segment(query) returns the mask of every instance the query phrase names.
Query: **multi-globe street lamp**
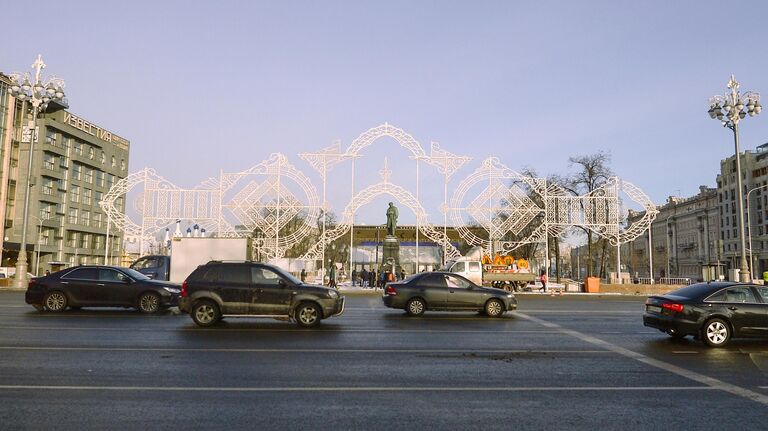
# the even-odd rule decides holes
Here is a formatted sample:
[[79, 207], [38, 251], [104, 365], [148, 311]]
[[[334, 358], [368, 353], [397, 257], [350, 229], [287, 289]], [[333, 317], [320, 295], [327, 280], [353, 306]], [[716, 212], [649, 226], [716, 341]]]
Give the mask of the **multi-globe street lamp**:
[[40, 54], [37, 58], [31, 67], [34, 71], [34, 78], [30, 80], [31, 76], [27, 73], [14, 73], [9, 76], [11, 80], [11, 95], [24, 103], [24, 111], [26, 111], [28, 103], [32, 105], [32, 115], [25, 128], [30, 131], [30, 142], [27, 175], [23, 211], [21, 242], [16, 267], [16, 276], [14, 282], [14, 287], [21, 288], [26, 288], [28, 267], [26, 254], [28, 221], [29, 217], [29, 206], [33, 160], [34, 145], [37, 138], [36, 124], [39, 113], [46, 111], [51, 103], [55, 103], [62, 108], [66, 107], [64, 90], [65, 82], [53, 76], [44, 81], [41, 76], [42, 69], [46, 67]]
[[728, 85], [730, 92], [723, 95], [717, 95], [709, 98], [710, 108], [708, 112], [711, 118], [720, 121], [724, 127], [727, 127], [733, 131], [735, 148], [738, 195], [738, 205], [740, 236], [740, 251], [741, 255], [740, 272], [740, 282], [748, 282], [750, 277], [747, 263], [744, 215], [744, 193], [742, 182], [738, 128], [739, 122], [748, 115], [752, 117], [760, 113], [762, 108], [759, 102], [760, 97], [759, 93], [749, 92], [742, 94], [738, 92], [739, 84], [732, 75]]

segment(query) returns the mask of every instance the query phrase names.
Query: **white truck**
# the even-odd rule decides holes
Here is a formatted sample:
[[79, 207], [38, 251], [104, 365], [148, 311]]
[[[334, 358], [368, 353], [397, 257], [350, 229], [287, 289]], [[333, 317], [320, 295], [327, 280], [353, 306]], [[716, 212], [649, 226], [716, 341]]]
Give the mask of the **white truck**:
[[484, 264], [479, 260], [474, 260], [471, 258], [462, 258], [447, 262], [443, 270], [459, 274], [478, 285], [490, 285], [494, 287], [517, 291], [525, 288], [528, 284], [536, 282], [536, 277], [524, 259], [519, 260], [520, 264], [505, 264], [501, 263], [495, 264]]
[[199, 266], [213, 260], [227, 261], [225, 260], [242, 261], [251, 259], [251, 241], [247, 238], [182, 237], [173, 239], [170, 256], [160, 255], [154, 255], [144, 256], [136, 260], [130, 267], [155, 279], [166, 280], [177, 283], [183, 282], [189, 274]]

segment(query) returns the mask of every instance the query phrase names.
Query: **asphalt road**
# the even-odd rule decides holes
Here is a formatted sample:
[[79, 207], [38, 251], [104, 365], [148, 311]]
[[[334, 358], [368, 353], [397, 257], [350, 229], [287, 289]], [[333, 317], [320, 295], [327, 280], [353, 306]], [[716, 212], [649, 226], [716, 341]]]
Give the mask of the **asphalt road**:
[[349, 296], [345, 315], [324, 321], [319, 329], [303, 330], [290, 323], [260, 319], [230, 319], [213, 329], [199, 329], [188, 316], [169, 313], [148, 317], [129, 310], [87, 309], [56, 314], [39, 313], [23, 303], [23, 292], [0, 292], [0, 429], [74, 429], [382, 429], [661, 429], [763, 429], [768, 418], [768, 341], [737, 340], [724, 349], [710, 349], [692, 340], [675, 341], [661, 333], [642, 326], [641, 316], [644, 298], [519, 295], [520, 309], [494, 320], [470, 313], [429, 313], [418, 319], [384, 308], [378, 296]]

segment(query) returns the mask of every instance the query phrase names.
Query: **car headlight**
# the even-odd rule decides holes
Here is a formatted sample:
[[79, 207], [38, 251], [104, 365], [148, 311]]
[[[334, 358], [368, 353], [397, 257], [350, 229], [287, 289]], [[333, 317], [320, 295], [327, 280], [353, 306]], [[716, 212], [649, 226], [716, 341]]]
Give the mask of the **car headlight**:
[[507, 298], [513, 298], [514, 295], [513, 294], [509, 294], [508, 293]]
[[164, 287], [165, 290], [170, 293], [174, 294], [178, 294], [182, 291], [180, 289], [169, 287]]
[[339, 296], [338, 292], [334, 290], [328, 290], [328, 296], [333, 299], [338, 298]]

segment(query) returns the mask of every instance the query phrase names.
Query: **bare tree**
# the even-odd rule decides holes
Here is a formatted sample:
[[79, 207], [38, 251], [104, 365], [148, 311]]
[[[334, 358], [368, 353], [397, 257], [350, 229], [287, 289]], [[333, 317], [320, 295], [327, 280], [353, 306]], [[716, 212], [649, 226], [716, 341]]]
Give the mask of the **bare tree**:
[[[569, 158], [569, 168], [576, 167], [576, 171], [562, 178], [559, 184], [568, 191], [575, 195], [585, 195], [593, 192], [606, 183], [614, 175], [609, 166], [611, 156], [608, 152], [601, 151], [595, 154], [580, 156], [573, 156]], [[582, 228], [587, 236], [588, 253], [587, 258], [587, 276], [593, 276], [594, 260], [593, 245], [595, 242], [593, 238], [594, 233], [590, 229]], [[605, 259], [608, 242], [602, 240], [602, 255], [600, 269], [600, 277], [604, 276], [605, 268]]]

